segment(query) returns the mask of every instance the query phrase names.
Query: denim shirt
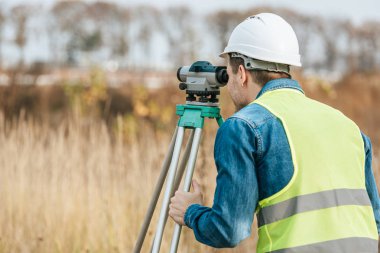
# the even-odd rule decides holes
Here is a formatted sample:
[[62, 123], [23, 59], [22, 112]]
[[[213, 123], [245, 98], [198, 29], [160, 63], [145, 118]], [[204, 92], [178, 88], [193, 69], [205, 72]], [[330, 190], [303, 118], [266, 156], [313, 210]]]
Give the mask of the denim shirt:
[[[184, 219], [187, 226], [193, 229], [196, 239], [200, 242], [216, 248], [233, 247], [250, 235], [254, 214], [259, 201], [276, 193], [286, 186], [292, 177], [294, 171], [290, 148], [283, 126], [276, 116], [263, 107], [257, 104], [250, 104], [239, 111], [225, 121], [218, 131], [215, 142], [214, 157], [217, 169], [216, 188], [212, 208], [195, 204], [191, 205], [186, 211]], [[366, 156], [365, 163], [365, 174], [366, 188], [371, 201], [378, 230], [380, 233], [380, 203], [379, 196], [371, 165], [372, 157], [371, 143], [368, 137], [362, 134]], [[276, 79], [267, 83], [258, 94], [257, 98], [267, 91], [284, 88], [291, 88], [303, 92], [297, 81], [290, 79]]]

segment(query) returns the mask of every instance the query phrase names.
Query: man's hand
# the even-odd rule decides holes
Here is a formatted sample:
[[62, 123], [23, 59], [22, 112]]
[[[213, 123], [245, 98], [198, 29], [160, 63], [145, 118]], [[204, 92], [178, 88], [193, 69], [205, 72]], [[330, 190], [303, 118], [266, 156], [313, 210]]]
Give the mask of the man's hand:
[[179, 191], [181, 190], [176, 191], [175, 196], [171, 198], [171, 204], [169, 205], [170, 211], [169, 209], [169, 214], [176, 223], [180, 225], [185, 225], [184, 220], [184, 216], [187, 209], [190, 205], [195, 204], [201, 204], [202, 206], [203, 200], [201, 190], [199, 185], [196, 180], [192, 180], [192, 187], [193, 185], [194, 192], [189, 192]]

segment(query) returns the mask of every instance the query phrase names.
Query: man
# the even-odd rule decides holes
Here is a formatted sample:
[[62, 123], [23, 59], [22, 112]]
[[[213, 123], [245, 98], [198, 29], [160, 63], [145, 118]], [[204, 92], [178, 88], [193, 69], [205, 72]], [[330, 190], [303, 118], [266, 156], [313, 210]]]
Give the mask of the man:
[[[236, 106], [238, 111], [221, 126], [216, 137], [214, 155], [218, 173], [213, 206], [209, 208], [202, 205], [202, 195], [198, 183], [193, 181], [194, 192], [190, 193], [178, 191], [171, 200], [169, 215], [179, 224], [192, 228], [198, 241], [213, 247], [234, 247], [242, 240], [249, 236], [255, 211], [258, 219], [259, 233], [257, 252], [377, 252], [378, 234], [380, 230], [380, 202], [371, 166], [371, 145], [369, 140], [354, 123], [340, 112], [328, 106], [307, 98], [297, 81], [291, 79], [288, 65], [301, 66], [297, 38], [291, 26], [278, 15], [263, 13], [249, 18], [234, 28], [226, 48], [221, 55], [227, 59], [227, 71], [229, 75], [228, 90]], [[262, 90], [256, 95], [255, 88], [258, 84]]]

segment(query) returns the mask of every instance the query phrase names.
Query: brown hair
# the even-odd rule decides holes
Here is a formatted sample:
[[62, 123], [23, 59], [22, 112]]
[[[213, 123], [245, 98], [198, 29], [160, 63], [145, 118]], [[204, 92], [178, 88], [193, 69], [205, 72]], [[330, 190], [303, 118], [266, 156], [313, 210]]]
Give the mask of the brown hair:
[[[261, 86], [263, 86], [268, 82], [275, 79], [282, 78], [286, 78], [290, 79], [291, 77], [290, 75], [282, 72], [277, 72], [262, 70], [249, 70], [251, 76], [255, 82]], [[244, 61], [242, 58], [238, 57], [231, 57], [230, 55], [229, 59], [229, 63], [231, 67], [233, 73], [236, 74], [240, 65], [244, 65]]]

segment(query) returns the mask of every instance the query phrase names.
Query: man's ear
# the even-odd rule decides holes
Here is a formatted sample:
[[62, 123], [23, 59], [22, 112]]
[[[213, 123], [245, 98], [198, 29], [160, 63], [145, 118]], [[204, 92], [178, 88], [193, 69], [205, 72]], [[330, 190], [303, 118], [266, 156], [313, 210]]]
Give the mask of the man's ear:
[[243, 87], [246, 87], [248, 82], [248, 78], [247, 71], [244, 67], [243, 65], [239, 65], [238, 73], [239, 75], [239, 82], [240, 80], [239, 84]]

